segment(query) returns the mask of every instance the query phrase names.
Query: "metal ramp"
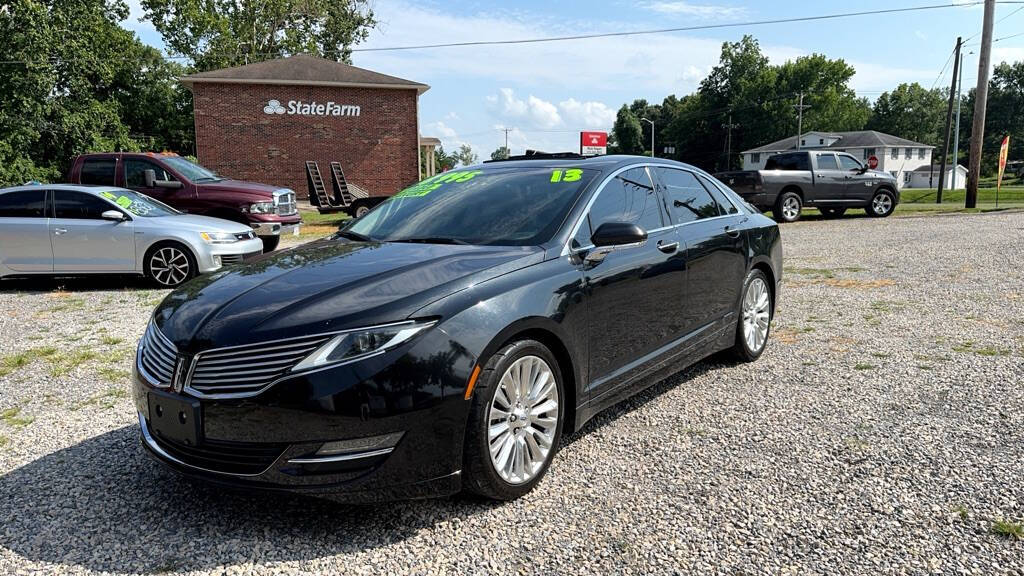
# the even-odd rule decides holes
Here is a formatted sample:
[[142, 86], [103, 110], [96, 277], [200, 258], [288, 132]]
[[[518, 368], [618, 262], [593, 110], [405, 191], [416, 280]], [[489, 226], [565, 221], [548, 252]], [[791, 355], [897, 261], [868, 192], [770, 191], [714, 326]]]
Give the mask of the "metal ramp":
[[351, 205], [358, 199], [368, 197], [365, 192], [355, 187], [350, 187], [347, 182], [340, 162], [335, 161], [330, 163], [335, 205], [339, 205], [347, 207]]
[[305, 161], [310, 202], [321, 208], [329, 208], [336, 205], [328, 195], [317, 163], [316, 161]]

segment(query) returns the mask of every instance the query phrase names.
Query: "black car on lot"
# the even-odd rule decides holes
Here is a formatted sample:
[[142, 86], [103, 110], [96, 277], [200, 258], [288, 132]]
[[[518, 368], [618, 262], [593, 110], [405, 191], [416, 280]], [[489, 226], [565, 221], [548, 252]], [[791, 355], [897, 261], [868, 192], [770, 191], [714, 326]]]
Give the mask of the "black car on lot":
[[181, 473], [232, 486], [287, 491], [350, 500], [436, 496], [467, 490], [495, 499], [512, 499], [529, 491], [544, 475], [563, 434], [578, 430], [599, 411], [715, 352], [730, 348], [741, 360], [756, 360], [764, 349], [781, 282], [782, 248], [777, 226], [703, 171], [677, 162], [626, 156], [537, 155], [457, 169], [408, 187], [333, 236], [194, 280], [173, 292], [157, 307], [137, 350], [133, 387], [144, 446], [160, 461]]

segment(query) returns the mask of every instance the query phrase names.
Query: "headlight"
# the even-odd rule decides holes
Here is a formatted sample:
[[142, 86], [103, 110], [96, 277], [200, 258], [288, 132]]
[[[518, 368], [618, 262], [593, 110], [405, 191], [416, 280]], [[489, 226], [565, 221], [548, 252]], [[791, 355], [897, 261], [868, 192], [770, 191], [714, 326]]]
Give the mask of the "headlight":
[[271, 214], [275, 212], [275, 206], [273, 202], [260, 202], [251, 204], [248, 208], [248, 212], [255, 214]]
[[292, 368], [293, 372], [334, 364], [347, 363], [382, 353], [407, 341], [420, 332], [434, 325], [435, 321], [419, 322], [411, 321], [368, 328], [347, 331], [336, 335]]
[[200, 235], [205, 242], [209, 244], [227, 244], [234, 243], [238, 241], [237, 237], [233, 233], [219, 232], [201, 232]]

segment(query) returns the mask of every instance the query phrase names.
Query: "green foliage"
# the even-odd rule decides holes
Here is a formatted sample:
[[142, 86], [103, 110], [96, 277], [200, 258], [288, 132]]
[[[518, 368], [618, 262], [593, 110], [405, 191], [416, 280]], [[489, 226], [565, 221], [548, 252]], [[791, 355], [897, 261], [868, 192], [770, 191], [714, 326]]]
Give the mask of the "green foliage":
[[458, 161], [458, 163], [464, 166], [469, 166], [477, 163], [479, 159], [477, 154], [472, 151], [471, 147], [467, 144], [462, 144], [459, 149], [459, 151], [454, 154], [454, 158]]
[[[994, 177], [997, 173], [999, 148], [1004, 137], [1010, 136], [1009, 160], [1024, 160], [1024, 99], [1024, 60], [1013, 63], [1002, 62], [995, 67], [989, 88], [985, 121], [985, 131], [982, 152], [982, 163], [981, 176], [986, 177]], [[973, 122], [973, 114], [975, 99], [975, 90], [971, 89], [962, 105], [961, 134], [961, 163], [966, 165]]]
[[947, 110], [947, 95], [941, 89], [925, 90], [919, 83], [907, 84], [899, 84], [895, 90], [883, 93], [875, 103], [872, 116], [867, 123], [867, 129], [893, 134], [907, 139], [931, 145], [941, 149], [944, 136], [942, 132]]
[[614, 138], [614, 153], [625, 154], [642, 154], [643, 150], [642, 135], [643, 134], [639, 119], [625, 104], [619, 110], [612, 130]]
[[[454, 168], [458, 162], [457, 154], [450, 155], [445, 152], [443, 146], [439, 146], [435, 149], [434, 156], [434, 173], [438, 174], [444, 171]], [[426, 155], [422, 154], [420, 161], [421, 174], [427, 174], [426, 165]]]
[[287, 54], [308, 53], [340, 61], [350, 62], [351, 47], [365, 39], [376, 22], [372, 11], [365, 0], [265, 0], [261, 2], [239, 2], [232, 0], [142, 0], [147, 20], [151, 21], [171, 50], [188, 56], [199, 71], [203, 71], [276, 58]]
[[491, 160], [499, 160], [508, 158], [510, 155], [509, 148], [502, 146], [493, 151], [490, 156]]

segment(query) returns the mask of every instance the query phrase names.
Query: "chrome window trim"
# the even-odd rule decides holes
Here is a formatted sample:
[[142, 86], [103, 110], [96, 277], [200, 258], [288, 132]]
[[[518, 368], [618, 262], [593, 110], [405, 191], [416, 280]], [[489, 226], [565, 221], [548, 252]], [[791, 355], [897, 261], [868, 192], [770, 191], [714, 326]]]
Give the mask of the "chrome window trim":
[[193, 469], [205, 472], [236, 477], [255, 477], [265, 475], [281, 458], [281, 454], [261, 472], [248, 474], [244, 473], [234, 473], [215, 470], [197, 466], [183, 461], [171, 455], [159, 446], [149, 431], [145, 417], [141, 411], [138, 412], [139, 423], [143, 439], [148, 448], [162, 458], [173, 463]]

